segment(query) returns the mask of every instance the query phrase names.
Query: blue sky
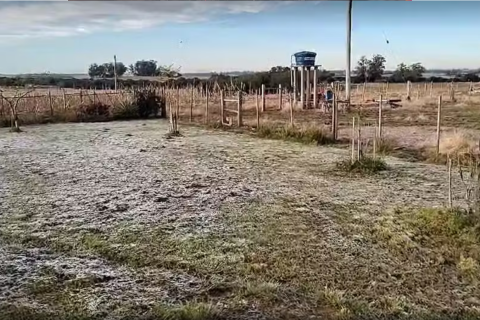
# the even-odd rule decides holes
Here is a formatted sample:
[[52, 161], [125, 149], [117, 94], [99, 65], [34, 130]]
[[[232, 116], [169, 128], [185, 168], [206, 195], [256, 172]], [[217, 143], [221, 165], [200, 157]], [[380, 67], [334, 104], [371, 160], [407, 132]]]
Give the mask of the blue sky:
[[[142, 59], [154, 59], [165, 65], [173, 64], [185, 72], [248, 70], [265, 70], [275, 65], [289, 65], [291, 53], [308, 49], [317, 52], [317, 63], [328, 69], [345, 69], [346, 15], [347, 3], [338, 1], [302, 2], [222, 1], [104, 2], [0, 2], [0, 74], [41, 72], [48, 71], [58, 73], [85, 73], [90, 63], [111, 61], [114, 54], [126, 64]], [[361, 55], [384, 54], [389, 70], [401, 62], [410, 63], [421, 62], [428, 68], [480, 68], [480, 2], [457, 2], [353, 1], [352, 68]]]

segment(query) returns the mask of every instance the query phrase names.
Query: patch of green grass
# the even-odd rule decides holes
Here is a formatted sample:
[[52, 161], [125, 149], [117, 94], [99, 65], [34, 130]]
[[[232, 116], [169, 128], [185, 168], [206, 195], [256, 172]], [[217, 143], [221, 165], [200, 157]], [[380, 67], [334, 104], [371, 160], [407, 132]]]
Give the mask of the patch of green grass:
[[337, 169], [350, 173], [369, 174], [374, 174], [389, 169], [386, 163], [383, 159], [379, 158], [375, 158], [367, 156], [363, 156], [360, 160], [356, 160], [353, 162], [349, 159], [341, 161], [336, 164]]
[[304, 143], [315, 143], [321, 145], [331, 144], [335, 143], [331, 135], [322, 128], [318, 127], [313, 127], [300, 128], [289, 125], [282, 125], [284, 126], [264, 124], [257, 129], [257, 136], [263, 138], [273, 139], [286, 140], [294, 141]]
[[394, 253], [402, 256], [406, 259], [416, 259], [421, 256], [429, 255], [435, 260], [444, 263], [456, 265], [459, 272], [472, 280], [477, 271], [480, 260], [480, 220], [478, 216], [461, 209], [439, 209], [427, 208], [416, 210], [396, 210], [395, 215], [387, 217], [374, 223], [370, 229], [375, 240], [380, 244], [385, 246]]

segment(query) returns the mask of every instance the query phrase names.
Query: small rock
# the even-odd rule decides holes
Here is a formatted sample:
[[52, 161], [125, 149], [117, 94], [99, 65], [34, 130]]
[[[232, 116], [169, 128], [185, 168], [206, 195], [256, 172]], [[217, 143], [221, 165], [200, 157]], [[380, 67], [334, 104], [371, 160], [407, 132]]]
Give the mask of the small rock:
[[155, 200], [155, 202], [166, 202], [168, 201], [168, 197], [157, 197]]
[[127, 136], [128, 137], [134, 136], [133, 135], [129, 133], [125, 135]]
[[142, 152], [146, 152], [148, 150], [144, 149], [140, 149], [139, 151]]

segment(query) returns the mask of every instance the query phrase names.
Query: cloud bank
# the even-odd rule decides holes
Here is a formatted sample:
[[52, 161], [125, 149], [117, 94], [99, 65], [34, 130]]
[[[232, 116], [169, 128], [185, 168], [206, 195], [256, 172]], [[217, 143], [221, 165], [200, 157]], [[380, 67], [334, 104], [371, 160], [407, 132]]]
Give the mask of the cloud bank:
[[186, 23], [206, 21], [218, 15], [246, 13], [258, 13], [285, 3], [269, 1], [128, 1], [105, 1], [101, 2], [79, 1], [71, 2], [0, 2], [0, 42], [7, 42], [46, 37], [65, 37], [93, 33], [101, 31], [120, 31], [142, 29], [168, 23]]

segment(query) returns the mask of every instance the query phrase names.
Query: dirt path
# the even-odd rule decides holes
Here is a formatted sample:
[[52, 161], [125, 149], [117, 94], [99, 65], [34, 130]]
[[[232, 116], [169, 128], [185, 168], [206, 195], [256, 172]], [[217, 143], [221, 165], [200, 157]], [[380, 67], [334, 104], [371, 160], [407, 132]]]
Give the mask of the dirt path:
[[[49, 304], [32, 293], [32, 286], [42, 279], [61, 275], [70, 282], [87, 277], [92, 282], [76, 291], [77, 298], [89, 311], [108, 310], [120, 302], [144, 304], [174, 302], [199, 294], [207, 281], [200, 273], [145, 264], [138, 268], [112, 262], [105, 250], [98, 254], [85, 254], [77, 250], [78, 243], [85, 245], [84, 235], [116, 234], [122, 230], [162, 228], [173, 240], [226, 233], [233, 227], [221, 215], [223, 207], [241, 208], [257, 201], [273, 204], [286, 199], [294, 204], [292, 215], [307, 215], [316, 219], [315, 232], [321, 234], [326, 257], [343, 256], [342, 266], [349, 265], [348, 258], [373, 249], [340, 232], [333, 207], [349, 207], [355, 215], [372, 220], [378, 212], [405, 205], [424, 207], [439, 206], [446, 202], [446, 176], [444, 167], [387, 159], [392, 169], [376, 177], [366, 178], [351, 177], [335, 173], [335, 162], [349, 156], [346, 150], [259, 139], [246, 135], [182, 127], [183, 138], [165, 139], [168, 123], [160, 121], [133, 121], [89, 124], [62, 124], [26, 127], [22, 134], [12, 134], [2, 129], [0, 135], [0, 271], [0, 302], [45, 306]], [[98, 253], [99, 244], [90, 243], [88, 248]], [[438, 293], [452, 298], [455, 293]], [[455, 193], [459, 198], [462, 190], [455, 188]], [[246, 309], [257, 309], [251, 305]]]

